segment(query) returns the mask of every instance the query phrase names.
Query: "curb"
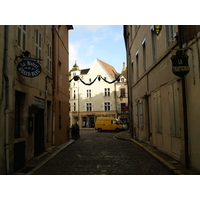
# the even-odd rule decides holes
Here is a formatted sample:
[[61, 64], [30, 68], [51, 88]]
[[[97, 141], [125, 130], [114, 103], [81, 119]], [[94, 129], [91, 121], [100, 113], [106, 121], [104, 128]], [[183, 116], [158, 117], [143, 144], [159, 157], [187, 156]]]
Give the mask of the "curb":
[[71, 140], [67, 142], [66, 143], [61, 145], [62, 146], [59, 146], [55, 149], [59, 149], [57, 150], [53, 153], [47, 158], [43, 161], [37, 165], [37, 166], [27, 173], [24, 175], [31, 175], [37, 170], [41, 167], [51, 159], [64, 149], [71, 144], [74, 143], [74, 140]]
[[131, 138], [124, 138], [117, 135], [119, 134], [117, 134], [114, 136], [118, 139], [124, 140], [128, 140], [133, 142], [138, 145], [143, 149], [145, 150], [160, 162], [162, 163], [160, 164], [162, 164], [170, 170], [170, 172], [174, 173], [176, 175], [185, 175], [180, 171], [175, 168], [175, 167], [165, 160], [152, 151], [151, 151], [146, 147], [140, 143], [139, 143], [135, 140]]

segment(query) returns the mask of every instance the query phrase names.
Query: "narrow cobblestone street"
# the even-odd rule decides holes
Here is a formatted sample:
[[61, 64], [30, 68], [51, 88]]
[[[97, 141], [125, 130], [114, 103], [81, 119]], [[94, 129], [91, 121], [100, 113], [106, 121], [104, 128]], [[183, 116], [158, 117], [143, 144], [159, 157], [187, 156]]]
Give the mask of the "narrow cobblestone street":
[[116, 132], [99, 132], [92, 130], [81, 130], [81, 137], [72, 144], [66, 148], [39, 169], [32, 174], [35, 175], [168, 175], [171, 173], [166, 169], [146, 152], [134, 143], [130, 141], [117, 140], [114, 136]]

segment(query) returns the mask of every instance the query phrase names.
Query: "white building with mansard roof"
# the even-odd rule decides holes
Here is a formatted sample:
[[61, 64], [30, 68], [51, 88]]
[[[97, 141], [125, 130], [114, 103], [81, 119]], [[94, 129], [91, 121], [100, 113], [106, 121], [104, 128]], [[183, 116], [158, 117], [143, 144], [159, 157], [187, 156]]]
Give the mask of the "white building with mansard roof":
[[[72, 69], [69, 73], [70, 86], [69, 90], [70, 96], [70, 123], [71, 125], [77, 121], [80, 127], [86, 127], [90, 128], [94, 127], [95, 120], [99, 116], [110, 116], [118, 118], [117, 105], [117, 98], [118, 98], [116, 90], [116, 85], [117, 81], [115, 81], [119, 74], [114, 67], [98, 59], [96, 59], [91, 68], [87, 69], [80, 70], [76, 62]], [[72, 78], [79, 75], [80, 79], [76, 81]], [[96, 77], [101, 76], [100, 80]]]

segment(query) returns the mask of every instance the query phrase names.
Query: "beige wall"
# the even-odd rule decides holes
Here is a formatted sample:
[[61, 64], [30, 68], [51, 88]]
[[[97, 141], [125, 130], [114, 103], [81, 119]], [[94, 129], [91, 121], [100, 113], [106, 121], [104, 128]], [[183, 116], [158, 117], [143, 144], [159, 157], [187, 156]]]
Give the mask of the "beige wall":
[[[82, 117], [80, 116], [85, 116], [89, 115], [87, 113], [95, 113], [94, 117], [95, 119], [95, 116], [110, 115], [115, 115], [116, 119], [117, 117], [117, 109], [116, 88], [115, 83], [111, 84], [106, 83], [106, 82], [101, 79], [101, 81], [96, 80], [92, 85], [88, 86], [79, 81], [76, 81], [72, 80], [70, 84], [70, 103], [71, 109], [70, 116], [71, 120], [71, 125], [75, 122], [74, 120], [74, 116], [78, 116], [79, 114], [79, 125], [82, 126]], [[87, 74], [80, 75], [82, 79], [85, 83], [89, 83], [89, 79], [90, 77], [92, 81], [99, 75], [106, 78], [107, 81], [113, 81], [114, 79], [102, 65], [100, 61], [98, 59], [94, 61], [94, 62]], [[104, 102], [110, 102], [110, 111], [105, 111], [104, 108]], [[91, 112], [87, 112], [86, 109], [86, 103], [92, 103], [92, 110]], [[106, 88], [110, 88], [110, 96], [104, 96], [104, 89]], [[74, 76], [72, 76], [76, 71], [76, 75], [77, 75], [81, 74], [79, 70], [75, 71], [70, 71], [71, 74], [70, 79]], [[87, 90], [91, 90], [91, 98], [87, 98], [86, 93]], [[74, 89], [76, 92], [76, 99], [73, 99], [73, 93]], [[77, 112], [74, 112], [73, 104], [76, 103], [76, 106]], [[74, 85], [75, 82], [75, 87]]]
[[[4, 115], [5, 103], [5, 87], [5, 80], [2, 74], [2, 70], [0, 70], [0, 90], [1, 94], [0, 103], [0, 122], [2, 126], [0, 128], [0, 135], [2, 139], [0, 143], [0, 153], [1, 157], [0, 164], [0, 174], [12, 174], [14, 171], [13, 165], [16, 164], [15, 159], [17, 154], [14, 147], [19, 144], [24, 143], [25, 145], [25, 160], [26, 162], [44, 152], [49, 151], [57, 145], [63, 144], [65, 142], [69, 139], [69, 126], [68, 81], [68, 58], [69, 54], [68, 47], [68, 31], [74, 27], [70, 26], [55, 26], [55, 39], [53, 42], [53, 26], [49, 25], [30, 25], [26, 26], [26, 32], [25, 49], [22, 49], [18, 44], [18, 40], [17, 36], [18, 26], [15, 26], [9, 26], [8, 43], [8, 57], [7, 74], [9, 81], [8, 89], [9, 95], [9, 106]], [[17, 65], [23, 59], [18, 56], [21, 56], [25, 50], [30, 52], [28, 59], [33, 58], [42, 59], [42, 61], [36, 60], [41, 66], [42, 70], [41, 74], [33, 78], [26, 77], [20, 74], [17, 70]], [[0, 26], [0, 43], [1, 47], [0, 52], [1, 69], [3, 65], [4, 45], [4, 26]], [[41, 55], [36, 56], [36, 29], [41, 33], [41, 47], [40, 45]], [[20, 112], [17, 114], [17, 106], [15, 106], [16, 98], [15, 91], [21, 92], [21, 99], [19, 100]], [[33, 105], [39, 106], [36, 113], [30, 112], [29, 107]], [[15, 137], [15, 128], [18, 123], [20, 118], [19, 136]], [[33, 131], [29, 132], [29, 119], [33, 118]], [[8, 150], [5, 152], [4, 146], [6, 135], [8, 136], [7, 147]], [[52, 70], [48, 69], [48, 59], [50, 57]], [[48, 54], [48, 46], [52, 48], [49, 56]], [[23, 151], [19, 154], [23, 159]], [[5, 165], [5, 161], [7, 161], [7, 165]]]
[[0, 130], [0, 139], [1, 137], [0, 144], [0, 174], [4, 174], [5, 170], [4, 163], [5, 163], [5, 159], [4, 142], [4, 113], [5, 105], [3, 100], [4, 94], [4, 88], [2, 84], [3, 82], [4, 77], [3, 74], [3, 68], [4, 50], [4, 26], [2, 25], [0, 25], [0, 48], [1, 46], [0, 55], [0, 125], [1, 123]]
[[[133, 106], [130, 110], [132, 114], [132, 129], [136, 138], [141, 140], [148, 141], [153, 145], [180, 161], [181, 161], [181, 153], [184, 147], [182, 142], [183, 138], [183, 122], [181, 114], [182, 113], [181, 98], [181, 85], [178, 77], [173, 74], [172, 71], [171, 56], [175, 53], [167, 48], [165, 38], [165, 27], [164, 25], [161, 32], [157, 37], [153, 31], [152, 33], [151, 26], [132, 26], [132, 36], [129, 34], [128, 45], [128, 50], [131, 54], [128, 58], [128, 76], [129, 89], [131, 93], [130, 99]], [[169, 99], [169, 85], [177, 81], [179, 90], [177, 90], [179, 94], [180, 110], [179, 109], [180, 125], [181, 131], [179, 137], [171, 135], [170, 126]], [[156, 39], [158, 45], [157, 48], [157, 61], [153, 60], [152, 43], [153, 34]], [[146, 69], [145, 71], [143, 56], [144, 43], [145, 41], [146, 55]], [[129, 30], [131, 34], [131, 26], [128, 26]], [[172, 46], [176, 45], [178, 43], [174, 42]], [[176, 25], [174, 30], [177, 30]], [[136, 66], [138, 61], [138, 67]]]
[[[179, 161], [183, 164], [185, 164], [185, 144], [184, 135], [183, 112], [182, 81], [180, 77], [173, 75], [172, 68], [171, 56], [175, 54], [179, 46], [176, 39], [174, 41], [171, 46], [167, 46], [166, 35], [167, 26], [162, 26], [162, 29], [156, 40], [158, 44], [158, 57], [157, 61], [153, 61], [152, 47], [152, 35], [151, 26], [130, 26], [125, 26], [125, 39], [127, 51], [129, 93], [129, 104], [133, 104], [133, 107], [128, 110], [131, 112], [130, 118], [132, 121], [132, 125], [131, 129], [134, 133], [135, 137], [145, 141], [149, 141], [150, 143]], [[199, 65], [200, 51], [200, 45], [199, 41], [200, 35], [198, 32], [191, 35], [187, 30], [198, 30], [198, 27], [194, 26], [188, 27], [182, 26], [185, 35], [189, 42], [183, 45], [189, 58], [188, 63], [191, 71], [185, 76], [187, 110], [188, 140], [189, 167], [199, 172], [200, 170], [200, 158], [199, 144], [200, 140], [199, 129], [200, 129], [199, 120], [200, 115], [198, 111], [200, 108], [199, 100], [200, 96], [200, 75]], [[146, 51], [147, 69], [145, 72], [143, 65], [143, 51], [142, 42], [146, 37]], [[136, 52], [138, 52], [139, 64], [139, 78], [137, 78], [136, 61]], [[174, 36], [178, 34], [178, 26], [174, 25]], [[141, 118], [143, 119], [142, 128], [140, 125], [140, 112], [142, 113]], [[191, 38], [190, 42], [188, 38]]]
[[200, 172], [200, 159], [199, 161], [200, 153], [199, 147], [200, 137], [200, 125], [199, 121], [200, 115], [199, 111], [200, 109], [200, 105], [199, 101], [200, 97], [200, 80], [199, 76], [200, 72], [199, 67], [199, 47], [200, 43], [199, 40], [200, 34], [198, 33], [196, 37], [197, 37], [197, 41], [196, 39], [191, 40], [188, 44], [189, 50], [188, 49], [187, 54], [189, 57], [189, 63], [190, 71], [186, 77], [186, 89], [187, 93], [188, 117], [188, 123], [189, 145], [189, 153], [191, 165], [192, 168]]
[[[7, 73], [9, 80], [9, 85], [8, 89], [9, 93], [9, 107], [6, 112], [6, 120], [3, 112], [5, 100], [5, 81], [3, 78], [3, 85], [0, 87], [3, 88], [3, 95], [0, 102], [1, 108], [1, 123], [4, 130], [1, 134], [5, 134], [6, 122], [8, 125], [6, 129], [8, 133], [8, 159], [6, 159], [4, 149], [1, 149], [0, 154], [4, 156], [2, 156], [2, 160], [9, 160], [8, 173], [13, 173], [13, 169], [15, 153], [14, 150], [14, 145], [24, 141], [25, 143], [25, 157], [26, 161], [27, 161], [34, 157], [34, 139], [35, 129], [32, 133], [28, 133], [28, 118], [32, 116], [34, 121], [36, 116], [32, 113], [29, 113], [29, 106], [35, 103], [35, 98], [38, 98], [42, 100], [44, 104], [44, 139], [44, 151], [52, 144], [51, 137], [52, 139], [51, 131], [48, 127], [52, 127], [52, 121], [50, 118], [52, 110], [51, 111], [52, 101], [52, 74], [47, 71], [47, 44], [52, 45], [52, 33], [51, 26], [26, 26], [26, 48], [22, 50], [17, 44], [17, 26], [9, 26], [8, 43], [8, 58]], [[33, 78], [29, 78], [21, 75], [17, 70], [17, 64], [23, 59], [19, 58], [16, 58], [16, 56], [20, 56], [24, 50], [31, 52], [31, 57], [35, 58], [36, 56], [35, 44], [36, 36], [36, 29], [40, 30], [41, 36], [41, 57], [42, 61], [40, 64], [42, 68], [42, 73], [38, 76]], [[20, 117], [15, 115], [15, 102], [16, 100], [15, 91], [23, 92], [24, 96], [21, 102], [20, 127], [20, 136], [15, 139], [15, 129], [16, 119]], [[2, 36], [0, 40], [1, 45], [0, 54], [0, 58], [3, 54], [3, 50], [4, 45], [1, 43], [4, 39], [3, 32], [3, 25], [0, 28], [0, 35]], [[4, 171], [5, 172], [1, 171], [2, 175], [6, 173], [5, 162], [1, 162], [1, 167], [4, 166]], [[47, 101], [49, 100], [50, 104], [47, 111]], [[4, 135], [1, 137], [4, 138]], [[47, 117], [47, 113], [49, 114]]]
[[68, 67], [69, 56], [68, 41], [68, 30], [69, 32], [68, 26], [65, 25], [57, 26], [58, 25], [54, 26], [54, 45], [55, 49], [54, 56], [55, 71], [54, 86], [54, 101], [55, 105], [54, 110], [55, 119], [54, 117], [55, 126], [54, 131], [53, 129], [55, 136], [55, 146], [56, 146], [60, 145], [69, 140], [69, 94], [68, 90], [69, 86]]

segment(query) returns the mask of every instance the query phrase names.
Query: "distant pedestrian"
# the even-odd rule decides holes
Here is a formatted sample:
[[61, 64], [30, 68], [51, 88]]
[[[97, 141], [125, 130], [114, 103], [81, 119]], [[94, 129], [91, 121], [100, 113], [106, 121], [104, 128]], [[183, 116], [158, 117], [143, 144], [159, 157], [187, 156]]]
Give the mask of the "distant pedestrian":
[[79, 134], [80, 129], [78, 124], [76, 121], [72, 126], [71, 131], [72, 129], [71, 135], [72, 133], [72, 139], [73, 139], [77, 140], [80, 136], [80, 132]]

